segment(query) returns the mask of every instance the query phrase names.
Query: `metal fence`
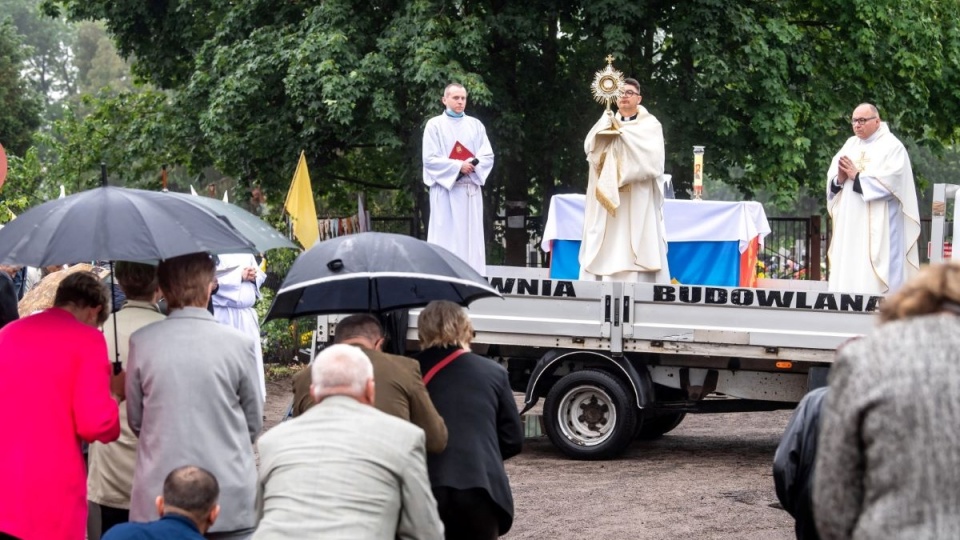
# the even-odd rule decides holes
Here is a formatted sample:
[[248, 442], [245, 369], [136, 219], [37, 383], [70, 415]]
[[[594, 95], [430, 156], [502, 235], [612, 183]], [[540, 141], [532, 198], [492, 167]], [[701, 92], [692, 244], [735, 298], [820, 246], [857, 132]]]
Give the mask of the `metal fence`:
[[821, 255], [824, 251], [822, 235], [820, 231], [820, 216], [812, 216], [807, 218], [767, 218], [772, 232], [764, 239], [763, 251], [758, 254], [758, 275], [770, 278], [793, 279], [819, 279], [825, 272]]
[[[767, 218], [772, 232], [765, 238], [763, 250], [758, 255], [758, 274], [770, 278], [824, 280], [828, 270], [827, 249], [831, 229], [829, 220], [824, 220], [822, 225], [820, 216], [805, 217], [785, 217]], [[528, 240], [525, 261], [527, 267], [543, 267], [549, 265], [549, 254], [540, 249], [543, 227], [543, 218], [539, 216], [528, 216], [524, 222]], [[374, 231], [385, 232], [414, 236], [416, 228], [413, 216], [371, 217], [371, 226]], [[506, 217], [496, 217], [493, 222], [493, 237], [488, 246], [487, 263], [491, 265], [503, 265], [506, 259], [504, 238], [507, 228]], [[921, 219], [920, 254], [921, 265], [929, 262], [928, 248], [931, 230], [931, 219]]]
[[370, 220], [371, 229], [376, 232], [383, 232], [399, 234], [410, 236], [415, 236], [415, 222], [413, 216], [394, 216], [392, 217], [371, 217]]

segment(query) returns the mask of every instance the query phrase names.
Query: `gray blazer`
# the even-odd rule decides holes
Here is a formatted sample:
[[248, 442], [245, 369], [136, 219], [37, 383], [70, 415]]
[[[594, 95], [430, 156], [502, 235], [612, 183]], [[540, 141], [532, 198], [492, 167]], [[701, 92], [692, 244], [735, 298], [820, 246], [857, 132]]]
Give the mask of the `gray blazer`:
[[825, 400], [817, 453], [813, 495], [814, 517], [822, 540], [847, 538], [866, 539], [896, 538], [923, 539], [960, 538], [960, 357], [960, 316], [935, 314], [885, 324], [872, 335], [841, 348], [830, 375], [830, 391]]
[[258, 526], [253, 539], [262, 540], [303, 538], [384, 540], [403, 539], [443, 539], [443, 530], [426, 470], [424, 432], [419, 427], [345, 396], [334, 396], [327, 398], [298, 417], [274, 427], [260, 438], [258, 445], [261, 460], [257, 496]]
[[213, 473], [219, 482], [221, 513], [211, 532], [243, 530], [255, 526], [254, 504], [256, 476], [253, 442], [262, 428], [263, 405], [257, 376], [253, 340], [234, 329], [218, 323], [206, 309], [190, 307], [173, 311], [167, 319], [149, 325], [135, 332], [130, 339], [126, 386], [128, 426], [140, 437], [131, 498], [130, 520], [141, 522], [158, 519], [154, 499], [162, 493], [162, 483], [171, 470], [184, 465], [197, 465]]

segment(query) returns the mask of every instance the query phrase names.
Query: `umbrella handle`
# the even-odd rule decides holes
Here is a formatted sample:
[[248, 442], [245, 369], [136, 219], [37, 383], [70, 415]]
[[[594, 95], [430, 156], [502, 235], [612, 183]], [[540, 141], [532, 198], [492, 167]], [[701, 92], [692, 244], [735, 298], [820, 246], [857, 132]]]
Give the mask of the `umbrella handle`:
[[120, 374], [122, 370], [122, 366], [121, 362], [119, 360], [112, 362], [113, 370], [113, 375], [118, 375]]

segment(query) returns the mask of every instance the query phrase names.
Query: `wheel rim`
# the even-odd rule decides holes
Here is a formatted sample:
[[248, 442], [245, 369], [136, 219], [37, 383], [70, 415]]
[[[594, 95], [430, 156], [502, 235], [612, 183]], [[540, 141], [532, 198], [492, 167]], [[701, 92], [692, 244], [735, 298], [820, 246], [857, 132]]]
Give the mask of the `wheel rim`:
[[585, 385], [572, 389], [563, 396], [558, 405], [558, 424], [563, 435], [576, 445], [589, 447], [596, 446], [603, 443], [613, 435], [617, 419], [617, 413], [612, 400], [608, 393], [597, 386]]

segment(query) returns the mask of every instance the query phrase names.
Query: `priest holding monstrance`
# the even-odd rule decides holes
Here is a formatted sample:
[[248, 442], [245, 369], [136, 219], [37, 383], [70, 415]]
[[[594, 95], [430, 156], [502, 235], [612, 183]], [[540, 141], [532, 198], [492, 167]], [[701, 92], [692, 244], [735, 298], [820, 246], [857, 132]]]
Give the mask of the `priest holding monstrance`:
[[465, 114], [467, 91], [461, 84], [452, 83], [445, 88], [442, 100], [444, 111], [427, 122], [423, 137], [422, 159], [423, 165], [423, 181], [430, 189], [430, 212], [427, 241], [442, 246], [468, 263], [482, 275], [486, 275], [483, 223], [483, 209], [481, 189], [493, 167], [494, 155], [482, 122]]
[[[591, 280], [670, 283], [663, 216], [665, 151], [661, 123], [640, 104], [642, 98], [638, 81], [624, 76], [612, 67], [613, 57], [607, 56], [608, 66], [596, 74], [592, 87], [595, 99], [607, 105], [607, 109], [587, 135], [584, 146], [589, 168], [589, 180], [586, 197], [583, 234], [579, 258], [581, 270], [580, 279]], [[616, 114], [610, 110], [610, 103], [616, 99], [618, 107]]]
[[850, 137], [833, 159], [827, 174], [827, 189], [828, 209], [833, 226], [828, 255], [830, 265], [829, 290], [836, 291], [880, 294], [892, 292], [919, 271], [918, 242], [920, 226], [917, 196], [909, 157], [903, 144], [891, 132], [874, 105], [865, 103], [856, 107], [850, 120], [855, 135]]

